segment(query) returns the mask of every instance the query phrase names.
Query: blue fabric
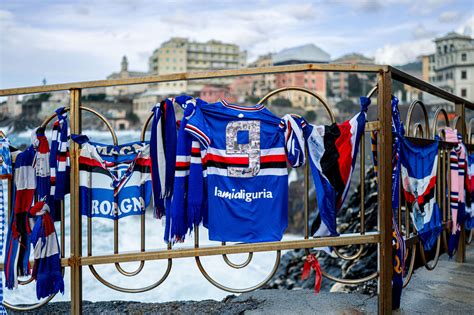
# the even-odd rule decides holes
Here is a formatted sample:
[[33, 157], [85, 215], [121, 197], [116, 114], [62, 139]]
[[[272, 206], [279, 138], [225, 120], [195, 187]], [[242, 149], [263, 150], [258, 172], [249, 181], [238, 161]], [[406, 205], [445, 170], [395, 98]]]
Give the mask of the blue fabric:
[[[364, 133], [366, 121], [366, 113], [367, 109], [370, 104], [370, 99], [361, 96], [360, 101], [360, 112], [350, 120], [346, 121], [339, 125], [333, 124], [329, 126], [319, 126], [319, 127], [308, 125], [312, 130], [310, 135], [307, 127], [303, 129], [306, 138], [308, 143], [308, 150], [311, 169], [315, 186], [319, 213], [321, 220], [321, 224], [314, 235], [318, 237], [323, 236], [338, 236], [336, 220], [337, 214], [342, 205], [349, 190], [352, 173], [355, 167], [361, 136]], [[342, 167], [344, 163], [350, 163], [351, 168], [348, 171]], [[349, 137], [350, 142], [337, 140], [347, 140], [341, 137]], [[341, 163], [341, 159], [346, 162]], [[324, 133], [321, 131], [324, 127]]]
[[[150, 171], [149, 161], [150, 159], [148, 151], [149, 142], [134, 142], [121, 145], [109, 145], [92, 142], [89, 142], [87, 136], [77, 135], [72, 135], [73, 140], [80, 144], [88, 143], [104, 162], [105, 161], [115, 165], [105, 168], [80, 162], [80, 172], [85, 175], [84, 179], [88, 176], [90, 180], [81, 180], [79, 190], [81, 205], [81, 214], [90, 217], [98, 217], [110, 219], [118, 219], [132, 215], [139, 215], [143, 213], [150, 202], [152, 194], [152, 182], [149, 175]], [[83, 146], [81, 156], [87, 153]], [[137, 164], [137, 160], [142, 160], [141, 164]]]
[[[224, 102], [200, 105], [186, 125], [186, 130], [202, 143], [203, 147], [207, 149], [207, 185], [208, 219], [209, 239], [219, 241], [253, 242], [276, 241], [280, 240], [287, 225], [288, 215], [287, 211], [288, 199], [288, 191], [284, 130], [280, 128], [281, 119], [275, 116], [263, 106], [244, 107]], [[259, 161], [260, 169], [250, 165], [249, 151], [236, 154], [240, 146], [248, 146], [258, 151], [261, 157], [269, 155], [270, 149], [276, 149], [285, 158], [284, 162], [272, 163]], [[245, 144], [228, 145], [227, 141], [232, 144], [234, 131], [237, 143], [237, 130], [246, 130], [259, 133], [258, 140]], [[239, 166], [232, 164], [233, 159], [241, 159]], [[228, 176], [230, 172], [237, 176]], [[238, 126], [242, 121], [242, 128]]]
[[160, 218], [165, 214], [164, 192], [161, 191], [161, 185], [160, 181], [157, 151], [158, 150], [157, 145], [158, 137], [162, 135], [160, 130], [158, 130], [158, 124], [161, 119], [162, 113], [161, 104], [157, 104], [152, 110], [153, 114], [153, 118], [151, 128], [150, 153], [152, 157], [152, 183], [153, 191], [154, 209], [154, 213], [155, 217]]
[[434, 161], [438, 154], [438, 150], [439, 144], [437, 141], [430, 144], [421, 146], [413, 144], [403, 137], [401, 139], [401, 144], [402, 148], [400, 154], [401, 162], [408, 171], [408, 176], [418, 179], [422, 179], [427, 177], [431, 175]]

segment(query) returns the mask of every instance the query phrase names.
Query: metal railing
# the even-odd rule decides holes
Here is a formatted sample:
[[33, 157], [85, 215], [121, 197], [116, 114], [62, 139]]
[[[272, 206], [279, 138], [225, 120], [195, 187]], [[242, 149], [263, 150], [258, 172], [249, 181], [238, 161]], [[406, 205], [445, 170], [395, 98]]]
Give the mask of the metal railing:
[[[340, 259], [355, 260], [363, 254], [364, 244], [378, 244], [378, 269], [374, 274], [358, 279], [341, 279], [324, 272], [325, 278], [345, 284], [356, 284], [378, 278], [378, 301], [379, 313], [391, 313], [392, 301], [391, 290], [392, 268], [391, 173], [392, 153], [391, 108], [392, 80], [397, 80], [405, 84], [434, 95], [455, 104], [456, 119], [451, 123], [445, 110], [441, 108], [436, 111], [431, 130], [426, 109], [422, 102], [416, 100], [410, 107], [406, 123], [408, 135], [422, 136], [411, 140], [422, 142], [432, 142], [428, 138], [436, 133], [439, 115], [446, 120], [446, 125], [457, 126], [465, 139], [470, 141], [471, 123], [467, 129], [465, 121], [465, 108], [474, 109], [474, 104], [390, 66], [366, 65], [304, 64], [294, 65], [192, 73], [183, 73], [135, 78], [70, 83], [0, 90], [0, 96], [40, 93], [66, 90], [70, 90], [70, 126], [72, 134], [80, 134], [82, 125], [82, 111], [91, 112], [104, 122], [112, 135], [113, 143], [118, 143], [115, 131], [105, 117], [93, 109], [81, 105], [81, 89], [125, 85], [197, 80], [239, 76], [318, 71], [323, 72], [365, 72], [377, 74], [377, 85], [369, 93], [369, 98], [377, 93], [377, 120], [367, 122], [366, 132], [377, 131], [378, 141], [378, 226], [376, 231], [366, 231], [364, 201], [360, 204], [360, 233], [334, 237], [310, 238], [309, 227], [309, 166], [305, 166], [304, 189], [304, 235], [302, 239], [274, 242], [212, 246], [199, 246], [199, 229], [195, 228], [194, 247], [174, 249], [170, 243], [165, 249], [145, 250], [145, 216], [141, 214], [140, 227], [140, 249], [134, 252], [119, 253], [119, 221], [114, 221], [114, 253], [109, 255], [93, 255], [92, 250], [92, 219], [87, 217], [87, 254], [82, 254], [82, 220], [79, 205], [79, 161], [80, 145], [71, 141], [70, 153], [71, 161], [70, 227], [70, 250], [67, 257], [65, 251], [65, 221], [64, 204], [61, 213], [60, 238], [62, 267], [70, 269], [71, 312], [78, 315], [82, 309], [82, 268], [86, 266], [101, 283], [117, 291], [132, 293], [144, 292], [155, 288], [165, 281], [171, 270], [173, 259], [194, 257], [199, 270], [210, 283], [223, 290], [239, 293], [258, 289], [267, 283], [278, 270], [282, 250], [305, 249], [307, 253], [311, 248], [332, 246]], [[408, 284], [412, 276], [417, 243], [426, 268], [434, 269], [439, 258], [441, 245], [447, 249], [447, 236], [450, 220], [449, 197], [444, 193], [449, 187], [449, 143], [441, 141], [437, 188], [437, 200], [442, 210], [443, 222], [443, 232], [437, 242], [434, 262], [430, 264], [426, 260], [423, 249], [412, 227], [406, 206], [400, 206], [398, 219], [411, 254], [404, 285]], [[237, 269], [244, 268], [251, 262], [254, 253], [276, 251], [276, 260], [267, 277], [261, 282], [248, 288], [233, 288], [225, 286], [211, 277], [201, 263], [201, 257], [222, 255], [224, 262], [229, 266]], [[135, 289], [116, 286], [105, 279], [94, 269], [97, 265], [114, 264], [118, 272], [125, 276], [132, 277], [139, 274], [148, 260], [167, 260], [168, 264], [162, 276], [151, 285]], [[326, 100], [316, 93], [300, 87], [288, 87], [268, 93], [259, 103], [263, 103], [282, 90], [296, 90], [307, 93], [321, 102], [333, 123], [336, 118]], [[364, 184], [365, 178], [365, 142], [363, 137], [360, 143], [360, 161], [361, 201], [365, 196]], [[6, 306], [16, 310], [31, 310], [48, 303], [53, 296], [36, 304], [25, 306], [11, 305], [5, 302]], [[417, 105], [424, 110], [424, 124], [411, 122], [412, 113]], [[338, 246], [360, 245], [359, 249], [350, 257], [337, 251]], [[248, 258], [242, 263], [238, 264], [231, 261], [227, 254], [248, 253]], [[463, 261], [465, 253], [465, 239], [461, 239], [457, 256], [458, 261]], [[126, 272], [120, 263], [139, 262], [138, 269]], [[140, 140], [144, 140], [151, 115], [142, 130]], [[55, 116], [44, 120], [44, 127]], [[20, 283], [28, 284], [31, 280]]]

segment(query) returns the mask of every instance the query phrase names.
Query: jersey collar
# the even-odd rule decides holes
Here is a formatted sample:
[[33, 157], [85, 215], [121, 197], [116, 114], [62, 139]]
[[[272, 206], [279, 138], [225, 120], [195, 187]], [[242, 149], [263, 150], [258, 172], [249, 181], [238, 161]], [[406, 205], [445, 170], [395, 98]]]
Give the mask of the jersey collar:
[[223, 99], [220, 99], [220, 103], [225, 107], [236, 110], [248, 112], [253, 112], [262, 110], [262, 109], [266, 107], [262, 104], [258, 104], [253, 106], [243, 106], [239, 105], [231, 104], [227, 101]]

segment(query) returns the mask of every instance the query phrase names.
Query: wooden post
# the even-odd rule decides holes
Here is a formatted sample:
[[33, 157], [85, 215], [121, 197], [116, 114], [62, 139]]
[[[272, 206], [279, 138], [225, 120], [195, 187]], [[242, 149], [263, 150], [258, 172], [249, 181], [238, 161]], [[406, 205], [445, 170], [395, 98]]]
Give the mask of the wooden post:
[[[79, 205], [79, 163], [80, 145], [71, 141], [70, 152], [71, 169], [70, 182], [70, 243], [70, 256], [71, 278], [71, 314], [82, 314], [82, 268], [79, 264], [79, 260], [82, 255], [82, 234], [81, 217]], [[81, 93], [81, 89], [70, 89], [70, 123], [71, 133], [76, 134], [81, 134], [81, 113], [80, 109]]]
[[391, 314], [392, 310], [392, 292], [391, 287], [393, 267], [392, 264], [392, 204], [391, 200], [392, 180], [392, 151], [391, 98], [391, 71], [379, 72], [378, 79], [378, 118], [380, 122], [380, 128], [378, 145], [377, 149], [379, 158], [378, 179], [379, 186], [378, 205], [379, 214], [378, 217], [378, 225], [381, 236], [381, 242], [378, 248], [379, 253], [378, 257], [379, 273], [380, 271], [378, 286], [378, 310], [379, 314]]
[[[458, 126], [454, 126], [462, 136], [464, 143], [467, 143], [469, 134], [467, 135], [465, 115], [465, 108], [464, 104], [459, 104], [455, 103], [455, 112], [459, 117], [458, 121], [459, 129]], [[466, 241], [465, 236], [465, 231], [464, 224], [461, 224], [461, 228], [459, 241], [455, 259], [456, 262], [463, 263], [465, 262]], [[467, 155], [466, 158], [467, 160]]]

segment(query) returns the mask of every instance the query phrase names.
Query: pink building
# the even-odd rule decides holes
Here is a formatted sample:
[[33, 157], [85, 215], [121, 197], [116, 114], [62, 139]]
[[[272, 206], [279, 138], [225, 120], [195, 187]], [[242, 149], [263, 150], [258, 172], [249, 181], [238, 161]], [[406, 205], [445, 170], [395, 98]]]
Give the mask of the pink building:
[[204, 86], [200, 93], [199, 97], [204, 100], [211, 103], [212, 102], [217, 102], [221, 99], [224, 99], [229, 102], [236, 102], [236, 98], [231, 94], [231, 90], [228, 85], [223, 85], [209, 84]]

